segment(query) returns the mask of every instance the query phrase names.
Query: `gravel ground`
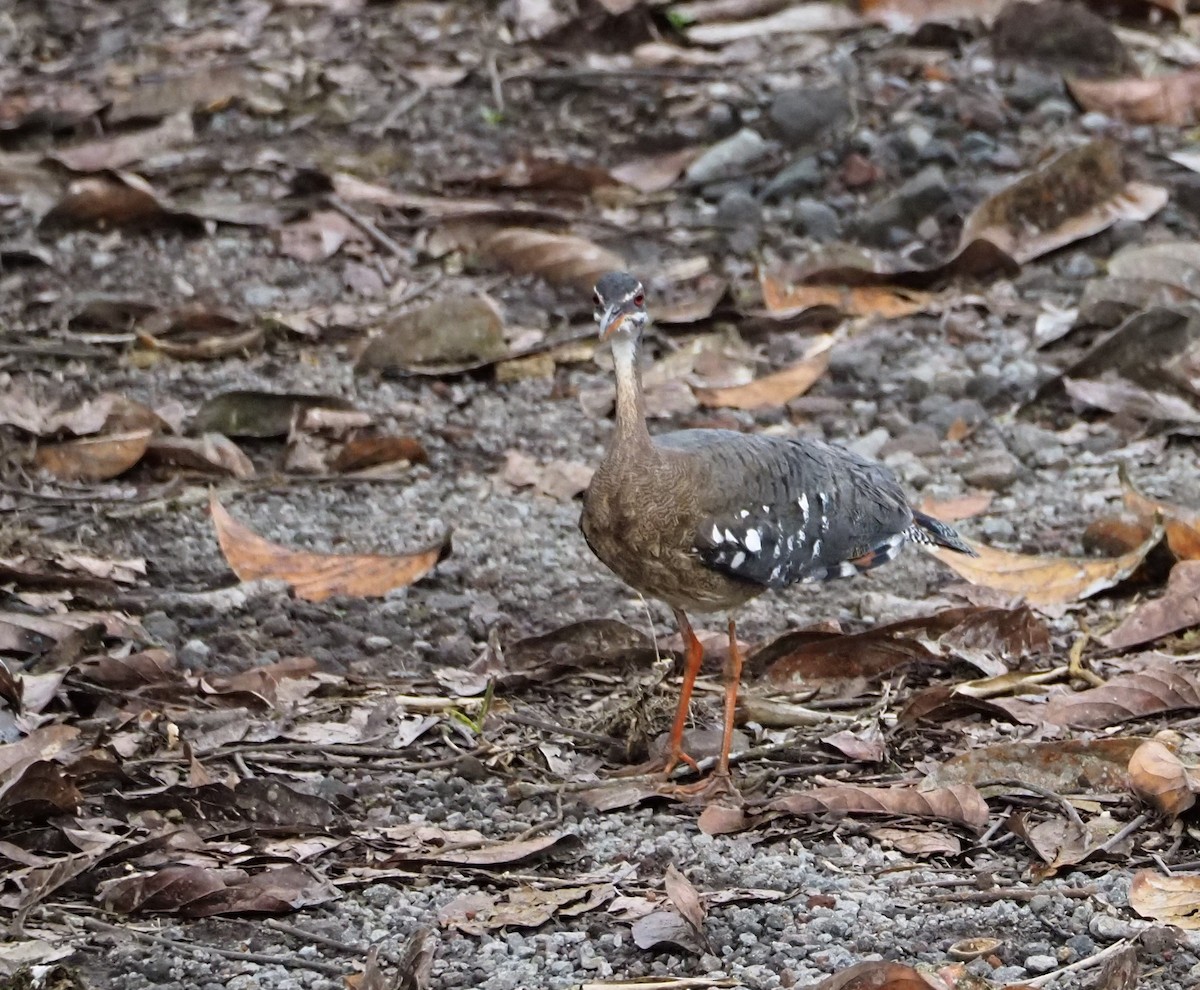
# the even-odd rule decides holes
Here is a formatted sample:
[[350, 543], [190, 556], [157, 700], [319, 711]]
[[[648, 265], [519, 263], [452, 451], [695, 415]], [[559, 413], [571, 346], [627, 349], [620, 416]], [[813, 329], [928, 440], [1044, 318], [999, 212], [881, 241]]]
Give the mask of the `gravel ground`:
[[[210, 118], [209, 143], [226, 142], [231, 159], [312, 162], [381, 154], [384, 179], [399, 187], [437, 188], [436, 176], [500, 166], [528, 148], [528, 121], [556, 151], [609, 166], [670, 142], [710, 143], [748, 122], [821, 137], [774, 175], [698, 188], [645, 211], [609, 211], [607, 239], [649, 269], [676, 255], [712, 250], [728, 275], [744, 280], [750, 264], [734, 235], [750, 236], [756, 249], [786, 258], [834, 236], [934, 256], [953, 243], [957, 218], [986, 191], [1041, 160], [1042, 152], [1101, 131], [1148, 155], [1136, 168], [1170, 188], [1173, 202], [1147, 225], [1126, 223], [1038, 262], [940, 314], [861, 324], [836, 349], [829, 373], [788, 413], [728, 414], [741, 428], [793, 429], [849, 444], [892, 465], [918, 500], [993, 491], [987, 514], [963, 522], [964, 534], [1006, 548], [1077, 552], [1085, 526], [1121, 501], [1115, 465], [1125, 461], [1148, 493], [1195, 503], [1195, 439], [1148, 436], [1103, 417], [1067, 433], [1078, 417], [1058, 399], [1015, 411], [1065, 360], [1032, 347], [1032, 323], [1043, 307], [1071, 305], [1121, 244], [1197, 234], [1193, 177], [1148, 156], [1175, 138], [1079, 113], [1046, 67], [997, 65], [978, 38], [944, 49], [956, 86], [935, 91], [905, 68], [914, 47], [880, 32], [863, 44], [821, 45], [798, 72], [786, 41], [765, 43], [746, 86], [722, 80], [577, 90], [572, 83], [510, 83], [504, 127], [477, 113], [491, 91], [486, 71], [414, 104], [383, 155], [367, 126], [257, 117], [236, 106]], [[859, 821], [780, 822], [736, 836], [702, 835], [695, 809], [665, 803], [598, 814], [573, 800], [515, 797], [503, 778], [453, 767], [392, 775], [379, 820], [478, 829], [490, 838], [513, 838], [541, 825], [576, 838], [532, 864], [476, 871], [442, 866], [414, 870], [390, 883], [346, 884], [343, 900], [284, 919], [326, 940], [284, 932], [253, 918], [163, 924], [155, 934], [281, 959], [277, 962], [194, 957], [178, 944], [93, 933], [75, 961], [84, 986], [293, 989], [344, 987], [328, 966], [346, 966], [370, 943], [393, 965], [414, 932], [433, 927], [432, 988], [563, 988], [614, 977], [727, 977], [744, 988], [802, 987], [866, 958], [944, 966], [962, 938], [997, 937], [1001, 946], [966, 970], [998, 987], [1034, 979], [1136, 935], [1144, 989], [1200, 986], [1200, 939], [1136, 920], [1126, 904], [1131, 871], [1116, 857], [1044, 880], [1029, 898], [989, 900], [989, 890], [1030, 884], [1031, 854], [1014, 840], [920, 860], [894, 850]], [[221, 489], [224, 505], [260, 534], [302, 549], [406, 551], [452, 528], [455, 551], [428, 579], [384, 599], [305, 603], [267, 587], [236, 607], [217, 607], [204, 593], [232, 584], [197, 487], [164, 505], [135, 506], [138, 478], [96, 486], [93, 504], [57, 503], [22, 520], [33, 529], [108, 555], [146, 557], [149, 587], [135, 601], [147, 629], [191, 668], [222, 673], [301, 655], [336, 673], [409, 677], [476, 661], [494, 632], [505, 644], [586, 618], [614, 617], [663, 637], [673, 630], [667, 609], [634, 597], [592, 558], [577, 529], [579, 506], [510, 487], [500, 478], [506, 452], [596, 464], [611, 422], [586, 412], [578, 397], [610, 386], [603, 362], [560, 366], [554, 378], [499, 383], [488, 373], [393, 380], [353, 374], [351, 341], [285, 341], [256, 356], [203, 363], [87, 362], [23, 356], [0, 366], [0, 383], [73, 398], [107, 390], [190, 413], [219, 390], [246, 388], [337, 394], [428, 447], [430, 462], [391, 482], [313, 482], [298, 476]], [[70, 233], [52, 239], [57, 268], [4, 275], [0, 317], [16, 342], [55, 338], [82, 293], [135, 293], [159, 301], [193, 296], [239, 311], [297, 311], [347, 297], [340, 260], [312, 266], [278, 255], [266, 232], [222, 226], [213, 235]], [[703, 945], [638, 947], [627, 922], [602, 909], [527, 929], [471, 936], [439, 923], [439, 912], [462, 894], [506, 891], [526, 877], [568, 881], [620, 872], [637, 891], [655, 887], [671, 864], [703, 891], [744, 890], [738, 901], [711, 906]], [[328, 22], [288, 9], [269, 37], [276, 46], [293, 29], [296, 58], [367, 68], [358, 98], [377, 109], [400, 99], [386, 67], [460, 50], [465, 63], [495, 48], [502, 12], [476, 17], [472, 4], [399, 4]], [[852, 629], [936, 610], [952, 600], [952, 575], [912, 552], [864, 579], [760, 597], [738, 617], [748, 642], [831, 618]], [[587, 298], [488, 270], [444, 274], [432, 298], [488, 287], [515, 326], [583, 329]], [[501, 702], [566, 726], [594, 694], [553, 701], [515, 689]], [[1059, 648], [1082, 619], [1094, 627], [1129, 599], [1103, 596], [1051, 619]], [[589, 16], [589, 35], [605, 53], [645, 38], [635, 19], [598, 28]], [[160, 44], [183, 23], [129, 2], [137, 29]], [[865, 191], [836, 180], [852, 154], [877, 164], [884, 177]], [[418, 284], [428, 268], [413, 235], [410, 259], [388, 259], [396, 278]], [[774, 364], [806, 341], [807, 331], [758, 340]], [[567, 736], [544, 733], [578, 767], [597, 764]], [[1054, 988], [1096, 987], [1094, 969], [1058, 976]], [[780, 92], [833, 87], [830, 99], [779, 100]], [[246, 446], [262, 468], [278, 461], [278, 444]], [[346, 787], [370, 787], [370, 768], [334, 775]], [[7, 213], [5, 236], [28, 234], [26, 215]], [[972, 428], [958, 440], [943, 439], [958, 419]], [[685, 415], [654, 424], [662, 430], [695, 423]], [[247, 15], [254, 4], [231, 3], [225, 13]], [[906, 94], [889, 111], [890, 86]]]

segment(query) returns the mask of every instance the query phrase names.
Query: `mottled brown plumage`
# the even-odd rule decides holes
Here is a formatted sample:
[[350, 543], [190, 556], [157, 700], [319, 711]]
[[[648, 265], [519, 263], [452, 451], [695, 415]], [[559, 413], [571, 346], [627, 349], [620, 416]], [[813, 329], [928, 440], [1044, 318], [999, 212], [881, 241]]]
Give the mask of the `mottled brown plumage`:
[[[686, 643], [686, 674], [664, 769], [668, 772], [680, 761], [693, 762], [682, 751], [682, 734], [692, 687], [703, 654], [685, 615], [690, 611], [732, 610], [770, 588], [855, 574], [893, 559], [906, 541], [934, 543], [971, 553], [952, 529], [911, 509], [894, 475], [883, 466], [825, 442], [795, 437], [763, 437], [722, 430], [685, 430], [652, 438], [647, 429], [638, 362], [640, 338], [648, 320], [643, 287], [631, 274], [608, 273], [596, 285], [596, 317], [603, 339], [612, 341], [617, 387], [615, 432], [585, 496], [580, 528], [595, 555], [632, 588], [672, 606]], [[729, 663], [726, 672], [725, 733], [713, 784], [726, 784], [741, 658], [731, 618]]]

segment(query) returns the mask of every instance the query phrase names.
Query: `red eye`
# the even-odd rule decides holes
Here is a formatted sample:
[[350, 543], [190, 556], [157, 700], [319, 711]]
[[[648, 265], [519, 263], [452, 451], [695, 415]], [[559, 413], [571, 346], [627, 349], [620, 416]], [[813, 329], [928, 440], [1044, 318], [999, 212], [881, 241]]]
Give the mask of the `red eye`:
[[633, 300], [634, 304], [638, 306], [642, 306], [645, 302], [645, 298], [644, 293], [640, 293], [636, 294]]

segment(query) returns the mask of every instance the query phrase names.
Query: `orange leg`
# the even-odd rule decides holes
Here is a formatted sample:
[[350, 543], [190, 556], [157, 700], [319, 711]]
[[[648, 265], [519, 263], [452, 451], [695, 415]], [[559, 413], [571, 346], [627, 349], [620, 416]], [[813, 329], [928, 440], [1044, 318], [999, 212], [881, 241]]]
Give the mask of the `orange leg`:
[[682, 740], [685, 729], [695, 682], [702, 665], [703, 649], [686, 616], [681, 610], [675, 609], [675, 614], [685, 645], [685, 666], [683, 682], [676, 714], [669, 738], [667, 758], [663, 773], [668, 776], [681, 761], [696, 770], [697, 762], [683, 751]]

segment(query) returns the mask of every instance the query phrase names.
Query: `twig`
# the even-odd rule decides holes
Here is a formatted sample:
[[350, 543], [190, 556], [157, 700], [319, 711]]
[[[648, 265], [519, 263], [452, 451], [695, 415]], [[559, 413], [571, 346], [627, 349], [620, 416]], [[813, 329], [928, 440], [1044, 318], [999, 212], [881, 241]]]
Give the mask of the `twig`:
[[622, 742], [613, 736], [588, 731], [550, 722], [517, 712], [510, 712], [503, 716], [504, 720], [553, 733], [566, 735], [575, 738], [608, 746], [617, 746]]
[[1086, 827], [1073, 805], [1063, 796], [1049, 789], [1033, 783], [1013, 778], [989, 780], [985, 782], [1016, 787], [1032, 792], [1057, 803], [1061, 806], [1071, 823], [1082, 831], [1086, 831]]
[[1142, 813], [1103, 843], [1090, 850], [1091, 855], [1102, 852], [1107, 852], [1116, 846], [1143, 825], [1150, 817], [1149, 813]]
[[929, 902], [941, 903], [948, 902], [982, 903], [984, 904], [1007, 900], [1020, 901], [1029, 901], [1038, 896], [1056, 894], [1067, 898], [1082, 899], [1094, 896], [1100, 891], [1096, 885], [1088, 885], [1083, 887], [1069, 888], [998, 888], [990, 890], [977, 890], [956, 892], [937, 895], [927, 898]]
[[327, 197], [327, 201], [332, 208], [343, 215], [362, 230], [379, 246], [386, 250], [399, 260], [408, 261], [408, 254], [402, 246], [379, 228], [373, 221], [356, 210], [339, 197], [335, 195]]
[[264, 922], [265, 926], [282, 933], [292, 935], [305, 941], [322, 945], [348, 954], [367, 955], [368, 949], [344, 942], [288, 923], [271, 917]]
[[1069, 973], [1081, 970], [1094, 968], [1113, 956], [1121, 952], [1132, 943], [1129, 939], [1123, 939], [1092, 955], [1046, 974], [1025, 981], [1028, 986], [1039, 987], [1056, 980]]
[[346, 967], [299, 957], [237, 951], [160, 936], [132, 928], [125, 928], [90, 918], [78, 919], [81, 926], [89, 930], [106, 934], [125, 935], [150, 944], [160, 945], [200, 957], [214, 955], [231, 960], [249, 962], [261, 965], [278, 965], [286, 968], [307, 969], [327, 975], [341, 978], [347, 976]]
[[415, 89], [402, 99], [397, 102], [383, 119], [373, 128], [373, 137], [381, 138], [404, 116], [428, 95], [429, 89], [423, 86], [416, 85]]

